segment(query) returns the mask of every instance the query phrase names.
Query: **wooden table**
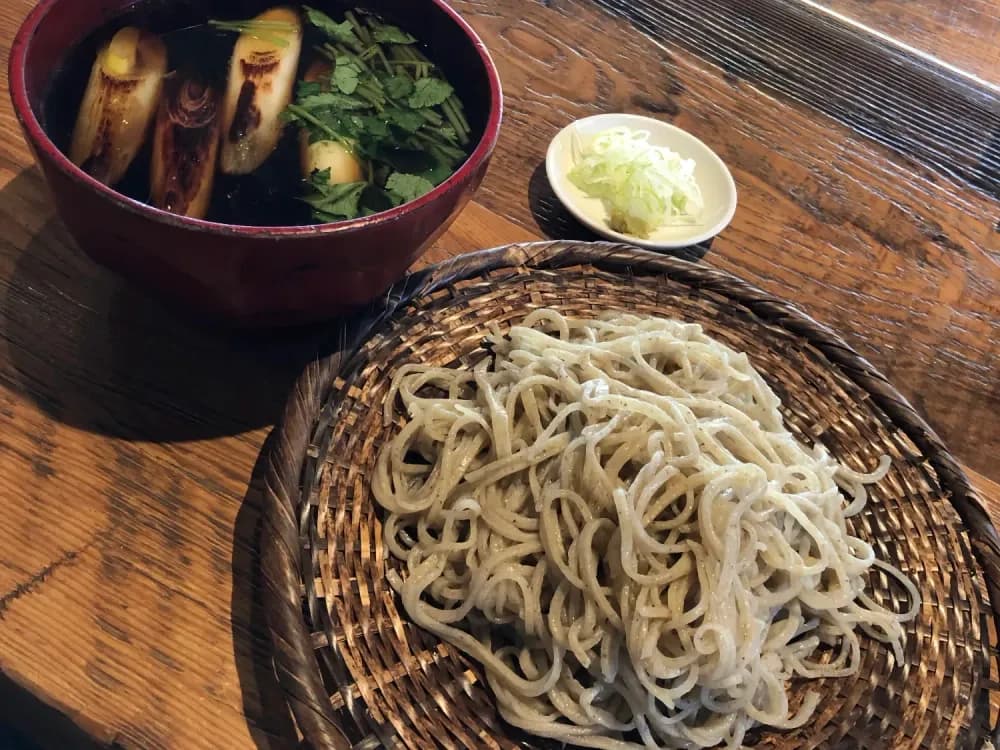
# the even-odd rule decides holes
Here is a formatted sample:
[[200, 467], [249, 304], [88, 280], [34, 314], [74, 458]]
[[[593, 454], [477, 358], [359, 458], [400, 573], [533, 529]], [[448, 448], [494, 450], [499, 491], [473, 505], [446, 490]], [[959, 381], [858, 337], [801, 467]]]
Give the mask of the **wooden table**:
[[866, 26], [876, 33], [884, 34], [894, 42], [907, 45], [965, 73], [970, 74], [995, 85], [1000, 85], [1000, 7], [992, 0], [921, 0], [917, 2], [901, 2], [897, 0], [817, 0], [818, 4], [858, 24]]
[[[1000, 97], [996, 89], [996, 13], [984, 0], [962, 6], [972, 37], [949, 62], [974, 68], [977, 80], [795, 0], [457, 0], [498, 59], [509, 109], [491, 174], [481, 192], [428, 258], [534, 237], [590, 237], [560, 208], [547, 187], [541, 160], [550, 136], [574, 117], [606, 111], [648, 112], [675, 122], [710, 143], [732, 167], [742, 200], [735, 219], [703, 258], [801, 306], [835, 328], [894, 380], [964, 461], [995, 518], [1000, 518], [1000, 225]], [[270, 643], [256, 590], [259, 455], [299, 367], [326, 347], [322, 328], [277, 335], [232, 334], [185, 322], [83, 258], [58, 222], [5, 99], [0, 106], [0, 322], [0, 721], [14, 721], [51, 748], [293, 748], [296, 737], [269, 666]], [[0, 9], [0, 44], [6, 50], [31, 0], [6, 0]], [[879, 31], [914, 31], [904, 42], [918, 46], [928, 38], [917, 21], [896, 20]], [[869, 3], [829, 2], [845, 14]], [[914, 4], [879, 0], [878, 9]]]

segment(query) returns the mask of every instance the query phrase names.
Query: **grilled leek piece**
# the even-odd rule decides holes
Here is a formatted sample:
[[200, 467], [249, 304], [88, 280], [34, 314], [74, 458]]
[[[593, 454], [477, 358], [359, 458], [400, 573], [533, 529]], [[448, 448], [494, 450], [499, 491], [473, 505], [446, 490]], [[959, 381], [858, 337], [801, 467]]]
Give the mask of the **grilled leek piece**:
[[219, 94], [215, 89], [194, 77], [187, 77], [174, 73], [167, 77], [155, 127], [151, 171], [151, 203], [157, 207], [173, 213], [194, 218], [204, 218], [209, 208], [215, 176], [220, 138], [221, 123]]
[[223, 173], [240, 175], [252, 173], [265, 162], [278, 145], [284, 125], [281, 114], [291, 101], [302, 47], [302, 22], [297, 11], [287, 7], [276, 7], [248, 22], [236, 43], [231, 62], [227, 92], [225, 96], [220, 164]]
[[70, 159], [96, 179], [107, 185], [114, 185], [121, 180], [145, 141], [156, 111], [167, 66], [167, 50], [162, 40], [155, 35], [130, 26], [120, 30], [97, 55], [77, 118], [70, 148]]

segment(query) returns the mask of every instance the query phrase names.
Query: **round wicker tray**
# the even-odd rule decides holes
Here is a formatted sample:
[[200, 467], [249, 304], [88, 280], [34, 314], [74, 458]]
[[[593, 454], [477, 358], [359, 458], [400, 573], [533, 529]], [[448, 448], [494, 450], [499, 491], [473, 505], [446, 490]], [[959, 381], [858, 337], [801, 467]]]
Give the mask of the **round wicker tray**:
[[[758, 748], [979, 748], [996, 739], [999, 660], [997, 645], [1000, 562], [999, 538], [959, 467], [929, 427], [890, 384], [837, 336], [793, 307], [720, 271], [618, 245], [556, 242], [512, 246], [461, 257], [404, 279], [377, 305], [341, 326], [342, 352], [308, 367], [293, 392], [270, 459], [263, 556], [266, 604], [275, 647], [275, 668], [307, 745], [316, 748], [537, 748], [553, 746], [517, 733], [500, 720], [477, 666], [409, 622], [385, 580], [386, 560], [379, 519], [369, 495], [368, 476], [380, 447], [395, 427], [382, 425], [381, 408], [394, 369], [407, 361], [460, 366], [474, 361], [488, 323], [506, 325], [541, 305], [580, 315], [607, 308], [674, 317], [702, 324], [708, 333], [747, 353], [784, 402], [786, 422], [807, 442], [822, 440], [835, 456], [853, 466], [874, 466], [883, 452], [893, 457], [891, 474], [874, 488], [869, 506], [854, 522], [856, 532], [874, 543], [879, 556], [906, 571], [920, 586], [924, 604], [909, 630], [904, 663], [896, 665], [886, 648], [866, 640], [860, 675], [811, 685], [825, 696], [811, 723], [796, 732], [758, 732]], [[884, 578], [872, 576], [876, 597], [896, 607], [901, 593]]]

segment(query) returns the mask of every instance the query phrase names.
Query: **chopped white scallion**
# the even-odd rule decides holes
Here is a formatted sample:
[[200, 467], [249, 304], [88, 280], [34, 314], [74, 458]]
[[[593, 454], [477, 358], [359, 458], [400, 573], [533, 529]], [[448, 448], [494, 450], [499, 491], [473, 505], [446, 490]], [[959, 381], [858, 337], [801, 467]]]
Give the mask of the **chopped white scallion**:
[[695, 160], [682, 158], [669, 148], [656, 146], [649, 142], [648, 131], [617, 127], [599, 133], [587, 144], [582, 143], [578, 133], [574, 132], [572, 141], [574, 165], [568, 175], [571, 182], [588, 195], [603, 200], [609, 214], [609, 223], [613, 230], [643, 238], [663, 226], [696, 223], [704, 208], [701, 192], [694, 176]]

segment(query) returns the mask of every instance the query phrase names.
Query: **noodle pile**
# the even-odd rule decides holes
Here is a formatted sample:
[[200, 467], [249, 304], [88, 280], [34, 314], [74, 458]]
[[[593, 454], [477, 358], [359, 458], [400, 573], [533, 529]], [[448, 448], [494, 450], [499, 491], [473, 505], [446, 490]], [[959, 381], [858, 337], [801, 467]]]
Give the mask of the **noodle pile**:
[[[901, 661], [905, 622], [918, 611], [919, 592], [901, 572], [876, 560], [871, 545], [849, 533], [845, 520], [865, 507], [867, 485], [887, 474], [888, 456], [871, 475], [838, 466], [820, 444], [811, 449], [799, 443], [783, 424], [778, 399], [743, 355], [704, 335], [700, 326], [625, 315], [583, 321], [540, 309], [503, 335], [495, 330], [487, 342], [492, 354], [470, 370], [407, 365], [399, 369], [385, 410], [389, 421], [400, 402], [407, 413], [400, 433], [380, 454], [373, 480], [374, 497], [385, 510], [384, 540], [405, 569], [389, 576], [412, 620], [482, 663], [504, 719], [528, 732], [585, 747], [624, 749], [740, 746], [747, 731], [757, 724], [794, 729], [808, 720], [819, 702], [814, 692], [792, 706], [785, 687], [789, 679], [845, 676], [857, 672], [861, 656], [858, 631], [889, 645]], [[886, 610], [864, 593], [866, 575], [875, 566], [896, 577], [909, 593], [913, 605], [902, 615]]]

